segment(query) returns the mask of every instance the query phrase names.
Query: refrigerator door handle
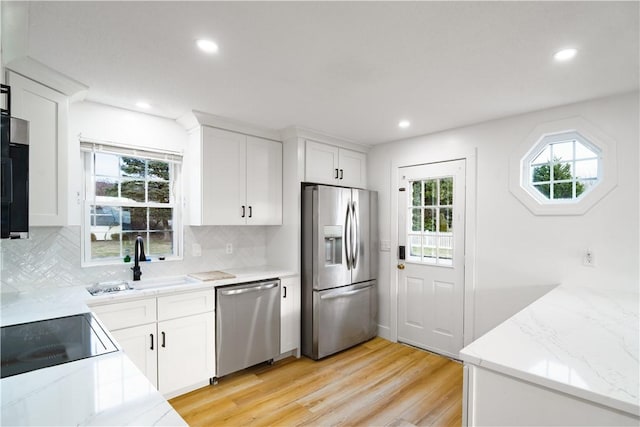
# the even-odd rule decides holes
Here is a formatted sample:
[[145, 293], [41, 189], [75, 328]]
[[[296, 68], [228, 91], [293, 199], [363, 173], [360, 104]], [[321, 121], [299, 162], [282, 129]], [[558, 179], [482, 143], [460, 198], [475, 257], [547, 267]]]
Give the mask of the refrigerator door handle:
[[344, 238], [345, 242], [345, 249], [346, 265], [348, 270], [352, 269], [351, 268], [351, 249], [352, 251], [351, 244], [351, 214], [350, 203], [347, 203], [345, 222]]
[[341, 291], [330, 293], [323, 295], [320, 296], [320, 299], [323, 300], [334, 299], [342, 297], [349, 296], [360, 293], [364, 291], [368, 291], [370, 290], [370, 286], [365, 287], [361, 288], [347, 291]]
[[357, 265], [359, 253], [359, 241], [360, 237], [359, 228], [358, 218], [356, 204], [354, 201], [352, 204], [352, 218], [353, 218], [351, 226], [352, 226], [353, 230], [354, 237], [352, 247], [352, 267], [355, 269]]

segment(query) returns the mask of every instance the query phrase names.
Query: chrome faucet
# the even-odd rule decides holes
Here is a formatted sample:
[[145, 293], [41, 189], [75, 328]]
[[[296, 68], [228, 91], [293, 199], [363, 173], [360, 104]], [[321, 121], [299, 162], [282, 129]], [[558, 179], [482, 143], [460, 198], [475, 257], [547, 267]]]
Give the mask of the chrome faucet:
[[144, 240], [139, 234], [136, 238], [134, 252], [134, 267], [130, 268], [133, 270], [133, 281], [139, 281], [142, 274], [139, 264], [139, 261], [146, 261], [146, 256], [144, 252]]

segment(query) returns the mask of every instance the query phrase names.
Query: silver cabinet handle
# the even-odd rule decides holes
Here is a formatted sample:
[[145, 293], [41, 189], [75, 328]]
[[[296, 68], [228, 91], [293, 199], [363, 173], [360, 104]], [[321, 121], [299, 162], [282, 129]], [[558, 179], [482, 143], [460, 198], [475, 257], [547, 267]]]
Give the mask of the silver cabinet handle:
[[227, 296], [230, 295], [235, 295], [258, 291], [266, 290], [274, 288], [280, 285], [276, 282], [265, 284], [250, 287], [246, 287], [235, 289], [225, 290], [221, 290], [221, 295]]

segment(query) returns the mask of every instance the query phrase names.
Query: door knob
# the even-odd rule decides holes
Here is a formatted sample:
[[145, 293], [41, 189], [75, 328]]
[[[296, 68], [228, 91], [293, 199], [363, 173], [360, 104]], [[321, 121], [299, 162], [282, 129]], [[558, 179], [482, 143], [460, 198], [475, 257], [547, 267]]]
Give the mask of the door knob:
[[398, 264], [397, 267], [398, 269], [403, 270], [405, 269], [405, 265], [403, 264]]

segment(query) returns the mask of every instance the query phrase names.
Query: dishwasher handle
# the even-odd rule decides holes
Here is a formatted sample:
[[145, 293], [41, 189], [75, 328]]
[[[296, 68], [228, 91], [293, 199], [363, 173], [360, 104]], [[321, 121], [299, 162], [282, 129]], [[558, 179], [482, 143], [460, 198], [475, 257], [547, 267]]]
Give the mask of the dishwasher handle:
[[277, 282], [270, 282], [272, 283], [260, 284], [252, 286], [244, 287], [226, 290], [223, 289], [219, 291], [221, 295], [225, 296], [242, 294], [250, 292], [262, 291], [265, 290], [272, 289], [278, 286], [280, 284]]

